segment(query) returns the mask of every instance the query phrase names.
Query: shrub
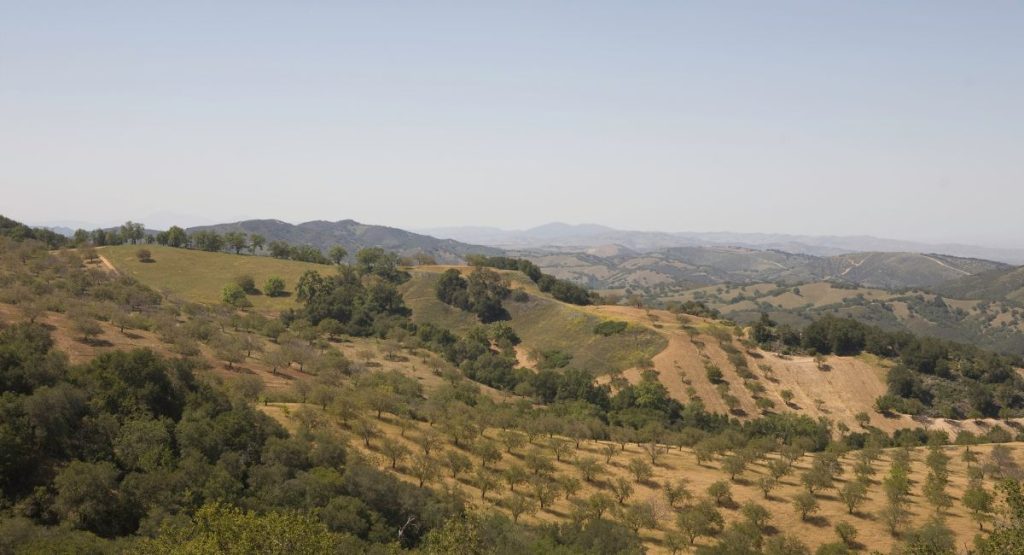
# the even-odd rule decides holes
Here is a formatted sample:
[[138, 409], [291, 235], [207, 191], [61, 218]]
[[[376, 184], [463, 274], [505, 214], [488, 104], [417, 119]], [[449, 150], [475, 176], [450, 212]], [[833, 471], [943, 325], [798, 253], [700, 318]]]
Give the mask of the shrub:
[[274, 276], [269, 278], [268, 278], [264, 286], [264, 293], [271, 297], [277, 297], [283, 295], [285, 288], [285, 283], [283, 279], [279, 277]]
[[238, 285], [244, 292], [248, 294], [252, 293], [256, 291], [255, 283], [254, 278], [250, 275], [245, 274], [234, 277], [234, 283]]
[[231, 283], [224, 287], [222, 294], [222, 298], [223, 302], [229, 305], [237, 307], [244, 307], [251, 306], [251, 304], [246, 297], [245, 291], [236, 283]]
[[151, 252], [147, 249], [140, 249], [136, 251], [136, 256], [139, 262], [148, 263], [153, 261]]
[[609, 336], [623, 332], [627, 328], [628, 324], [623, 321], [614, 321], [610, 320], [608, 321], [604, 321], [596, 325], [593, 331], [596, 334], [604, 336]]

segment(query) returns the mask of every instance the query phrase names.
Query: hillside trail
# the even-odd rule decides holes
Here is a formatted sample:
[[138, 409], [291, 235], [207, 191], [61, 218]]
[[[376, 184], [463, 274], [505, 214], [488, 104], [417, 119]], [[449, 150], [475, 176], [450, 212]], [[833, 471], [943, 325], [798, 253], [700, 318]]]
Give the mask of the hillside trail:
[[120, 273], [116, 268], [107, 258], [102, 255], [98, 255], [99, 262], [104, 268], [108, 272], [115, 275], [119, 275]]
[[868, 259], [872, 257], [872, 254], [869, 254], [858, 262], [855, 262], [849, 267], [839, 274], [840, 277], [845, 276], [850, 272], [855, 269], [863, 265]]
[[951, 266], [943, 261], [939, 260], [927, 255], [922, 255], [923, 257], [936, 263], [944, 267], [959, 273], [965, 276], [971, 275], [971, 273], [962, 269]]

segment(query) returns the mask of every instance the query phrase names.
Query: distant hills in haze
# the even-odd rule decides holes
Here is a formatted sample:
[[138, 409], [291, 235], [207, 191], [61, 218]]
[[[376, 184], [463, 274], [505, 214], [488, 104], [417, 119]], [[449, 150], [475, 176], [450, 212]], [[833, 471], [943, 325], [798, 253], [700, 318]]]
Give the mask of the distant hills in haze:
[[386, 226], [364, 224], [350, 219], [293, 224], [275, 219], [257, 219], [187, 228], [189, 232], [208, 230], [224, 233], [234, 231], [261, 235], [268, 241], [282, 241], [295, 245], [310, 245], [324, 251], [337, 244], [352, 252], [368, 247], [380, 247], [406, 255], [426, 253], [442, 263], [461, 262], [468, 254], [507, 255], [528, 258], [555, 276], [605, 290], [630, 290], [654, 299], [666, 299], [688, 288], [727, 283], [742, 284], [771, 282], [788, 284], [827, 281], [894, 290], [926, 288], [963, 298], [1002, 299], [1024, 303], [1024, 271], [1011, 265], [1024, 263], [1024, 250], [1000, 249], [962, 245], [935, 245], [869, 237], [840, 237], [729, 233], [676, 233], [620, 230], [596, 224], [576, 225], [553, 223], [521, 231], [511, 231], [490, 227], [458, 227], [434, 229], [419, 233]]
[[588, 248], [616, 245], [640, 252], [652, 251], [675, 247], [714, 246], [742, 247], [759, 250], [778, 250], [790, 253], [829, 256], [861, 252], [890, 252], [937, 253], [959, 257], [990, 260], [1016, 265], [1024, 264], [1024, 249], [1007, 249], [958, 244], [933, 244], [864, 236], [820, 236], [750, 233], [712, 232], [658, 232], [622, 230], [595, 224], [576, 225], [560, 223], [551, 223], [524, 230], [506, 230], [490, 227], [450, 227], [418, 230], [432, 236], [508, 249], [534, 249], [557, 250]]

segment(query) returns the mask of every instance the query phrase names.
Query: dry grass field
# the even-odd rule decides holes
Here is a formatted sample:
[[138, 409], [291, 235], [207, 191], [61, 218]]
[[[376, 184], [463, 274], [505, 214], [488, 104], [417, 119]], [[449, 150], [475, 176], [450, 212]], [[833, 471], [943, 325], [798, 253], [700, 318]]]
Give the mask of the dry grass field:
[[[845, 520], [859, 529], [859, 550], [888, 552], [901, 537], [892, 535], [880, 515], [885, 499], [880, 480], [891, 465], [891, 449], [873, 464], [877, 472], [870, 484], [867, 502], [851, 516], [833, 488], [816, 494], [821, 510], [805, 521], [793, 509], [793, 498], [803, 490], [798, 476], [812, 464], [809, 454], [796, 461], [792, 470], [766, 498], [757, 485], [778, 453], [756, 460], [732, 480], [722, 468], [722, 457], [699, 465], [692, 449], [661, 445], [649, 478], [637, 482], [628, 468], [632, 460], [650, 460], [649, 445], [583, 440], [556, 460], [551, 441], [575, 443], [567, 438], [540, 436], [523, 446], [500, 450], [500, 459], [487, 465], [497, 484], [483, 496], [474, 473], [483, 463], [476, 450], [466, 445], [456, 447], [428, 423], [386, 413], [379, 419], [371, 412], [361, 416], [377, 430], [367, 443], [352, 427], [311, 403], [301, 403], [301, 382], [315, 383], [316, 377], [291, 365], [274, 371], [264, 358], [276, 346], [264, 338], [262, 348], [230, 366], [204, 345], [201, 353], [211, 378], [230, 382], [243, 376], [256, 376], [264, 386], [262, 410], [294, 432], [313, 423], [348, 436], [350, 447], [386, 470], [393, 465], [386, 452], [405, 447], [392, 471], [402, 479], [416, 483], [413, 454], [420, 453], [419, 438], [434, 433], [442, 438], [432, 457], [439, 459], [447, 450], [464, 454], [474, 468], [453, 478], [443, 470], [423, 487], [456, 489], [475, 505], [512, 514], [513, 507], [535, 495], [529, 480], [515, 484], [515, 495], [502, 475], [538, 454], [552, 460], [551, 476], [559, 483], [579, 481], [578, 491], [558, 493], [545, 508], [529, 501], [520, 519], [531, 524], [571, 519], [575, 503], [599, 493], [614, 497], [616, 481], [625, 480], [633, 490], [622, 503], [613, 503], [607, 514], [616, 515], [637, 503], [652, 507], [657, 522], [639, 530], [651, 553], [670, 552], [666, 534], [675, 530], [675, 514], [663, 494], [665, 484], [683, 482], [696, 499], [704, 496], [711, 483], [728, 480], [733, 500], [719, 507], [728, 523], [741, 518], [740, 506], [752, 500], [768, 509], [771, 519], [768, 534], [793, 534], [812, 547], [835, 541], [834, 525]], [[906, 427], [983, 432], [998, 421], [958, 421], [885, 417], [871, 410], [875, 398], [885, 390], [885, 365], [870, 357], [828, 357], [823, 368], [810, 357], [786, 357], [745, 347], [730, 326], [693, 316], [680, 320], [669, 312], [617, 306], [572, 307], [540, 294], [527, 280], [516, 281], [532, 298], [520, 307], [509, 301], [512, 323], [524, 339], [519, 359], [529, 364], [531, 350], [546, 348], [574, 349], [575, 357], [605, 360], [616, 350], [637, 349], [636, 344], [588, 342], [594, 323], [618, 319], [643, 332], [653, 370], [672, 396], [686, 403], [700, 397], [708, 410], [750, 420], [762, 414], [756, 399], [771, 399], [775, 412], [792, 412], [846, 423], [852, 431], [861, 431], [854, 417], [861, 412], [869, 414], [869, 425], [889, 432]], [[214, 256], [245, 259], [244, 267], [210, 259], [204, 264], [157, 249], [154, 262], [139, 272], [132, 250], [104, 251], [118, 271], [135, 275], [143, 282], [198, 302], [216, 303], [215, 288], [235, 271], [296, 277], [310, 265], [285, 262], [291, 274], [285, 274], [281, 262], [262, 257]], [[394, 348], [377, 339], [345, 338], [330, 343], [364, 372], [395, 371], [420, 383], [427, 399], [445, 387], [444, 371], [455, 370], [437, 356], [422, 349]], [[48, 312], [42, 318], [74, 363], [109, 349], [145, 347], [173, 355], [158, 336], [143, 330], [120, 331], [104, 321], [100, 337], [87, 343], [76, 336], [65, 316]], [[430, 284], [440, 268], [418, 269], [403, 291], [417, 318], [461, 329], [475, 324], [463, 314], [435, 301]], [[954, 502], [942, 515], [962, 547], [968, 545], [978, 529], [959, 501], [967, 482], [967, 465], [960, 459], [964, 446], [942, 448], [951, 457], [949, 490]], [[913, 450], [911, 512], [903, 531], [926, 522], [934, 512], [923, 498], [925, 448]], [[619, 373], [630, 381], [639, 381], [643, 367], [622, 361], [608, 366], [604, 381]], [[522, 400], [506, 393], [479, 385], [479, 393], [498, 404]], [[850, 480], [857, 451], [844, 455], [837, 488]], [[594, 459], [600, 469], [589, 482], [581, 472], [577, 461]], [[501, 430], [484, 427], [480, 441], [500, 444]], [[724, 386], [711, 383], [705, 371], [709, 364], [720, 369]], [[16, 308], [0, 304], [0, 321], [18, 320]], [[208, 274], [205, 285], [185, 286], [195, 272]], [[277, 304], [255, 305], [255, 310], [273, 313]], [[993, 446], [974, 446], [983, 460]], [[737, 403], [730, 408], [721, 392], [725, 388]], [[1010, 445], [1013, 456], [1020, 459], [1021, 445]], [[162, 260], [170, 278], [155, 271]], [[736, 364], [739, 356], [745, 363], [745, 371]], [[192, 268], [176, 270], [170, 262]], [[756, 394], [749, 383], [761, 384]]]

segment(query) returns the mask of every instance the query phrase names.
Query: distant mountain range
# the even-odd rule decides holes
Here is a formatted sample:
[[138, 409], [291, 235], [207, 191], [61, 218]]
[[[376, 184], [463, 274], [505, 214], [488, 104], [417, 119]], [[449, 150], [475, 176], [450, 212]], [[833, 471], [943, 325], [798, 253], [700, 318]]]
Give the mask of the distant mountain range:
[[438, 262], [447, 263], [459, 262], [468, 254], [498, 255], [504, 251], [492, 247], [468, 244], [450, 239], [440, 239], [390, 227], [364, 224], [351, 220], [332, 222], [319, 220], [296, 224], [270, 219], [261, 219], [187, 228], [189, 233], [202, 230], [210, 230], [220, 233], [235, 231], [264, 236], [267, 241], [282, 241], [296, 245], [310, 245], [324, 251], [335, 245], [341, 245], [351, 253], [366, 247], [379, 247], [405, 255], [424, 253], [432, 255]]
[[600, 225], [590, 224], [575, 225], [560, 223], [552, 223], [524, 230], [505, 230], [489, 227], [452, 227], [418, 230], [432, 236], [508, 249], [575, 250], [616, 245], [640, 252], [647, 252], [676, 247], [711, 246], [742, 247], [759, 250], [777, 250], [795, 254], [808, 254], [818, 256], [830, 256], [860, 252], [891, 252], [936, 253], [960, 257], [992, 260], [1016, 265], [1024, 264], [1024, 249], [1006, 249], [958, 244], [932, 244], [864, 236], [825, 236], [716, 232], [656, 232], [620, 230]]
[[[423, 233], [347, 220], [333, 222], [320, 220], [294, 224], [268, 218], [187, 228], [189, 232], [212, 230], [221, 233], [232, 231], [263, 235], [267, 241], [282, 241], [297, 245], [311, 245], [324, 251], [337, 244], [352, 252], [368, 247], [380, 247], [406, 255], [426, 252], [442, 263], [459, 263], [469, 254], [507, 254], [531, 259], [549, 273], [599, 289], [629, 289], [652, 298], [669, 298], [688, 288], [728, 283], [745, 284], [771, 282], [788, 284], [829, 281], [894, 290], [926, 288], [963, 298], [996, 299], [1024, 302], [1024, 270], [1008, 265], [1024, 263], [1024, 249], [998, 249], [965, 245], [937, 245], [868, 237], [844, 237], [727, 233], [676, 233], [617, 230], [606, 226], [553, 223], [521, 231], [510, 231], [489, 227], [462, 227], [433, 229]], [[50, 228], [70, 235], [71, 229]]]
[[739, 247], [718, 247], [700, 246], [669, 248], [651, 252], [639, 252], [626, 249], [589, 249], [583, 252], [555, 252], [540, 250], [513, 251], [513, 254], [531, 259], [546, 271], [558, 277], [584, 283], [596, 289], [629, 289], [654, 297], [667, 297], [687, 288], [727, 283], [744, 284], [769, 282], [791, 284], [819, 281], [830, 281], [895, 290], [911, 288], [931, 288], [957, 279], [993, 271], [1003, 271], [1013, 267], [997, 262], [935, 254], [899, 253], [854, 253], [825, 257], [772, 250], [761, 250]]

